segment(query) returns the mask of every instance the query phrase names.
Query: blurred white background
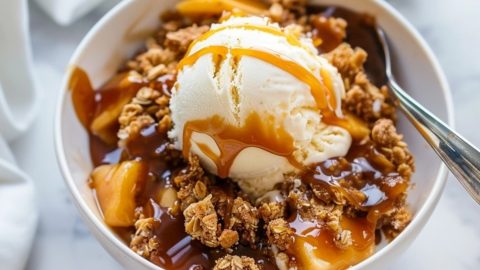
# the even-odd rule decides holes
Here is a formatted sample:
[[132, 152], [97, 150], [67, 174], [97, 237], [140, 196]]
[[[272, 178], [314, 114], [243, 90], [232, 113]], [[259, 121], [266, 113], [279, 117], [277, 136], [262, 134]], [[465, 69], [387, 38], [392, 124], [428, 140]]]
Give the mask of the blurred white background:
[[[108, 1], [78, 21], [66, 27], [57, 25], [34, 3], [30, 1], [30, 24], [36, 76], [39, 86], [44, 93], [40, 113], [28, 136], [19, 137], [12, 145], [20, 166], [33, 178], [36, 184], [38, 206], [40, 213], [40, 220], [37, 234], [27, 269], [38, 270], [67, 269], [73, 270], [122, 269], [106, 252], [88, 231], [71, 201], [56, 163], [53, 144], [53, 115], [62, 77], [69, 59], [75, 48], [86, 33], [105, 12], [114, 5], [114, 1]], [[413, 23], [433, 49], [446, 73], [453, 93], [457, 130], [479, 147], [480, 142], [478, 118], [480, 114], [480, 68], [478, 53], [480, 46], [480, 0], [390, 0], [391, 4]], [[449, 178], [444, 194], [432, 217], [418, 238], [411, 247], [391, 269], [451, 269], [474, 270], [480, 269], [480, 208], [463, 190], [453, 177]], [[31, 150], [35, 150], [35, 155], [31, 155]]]

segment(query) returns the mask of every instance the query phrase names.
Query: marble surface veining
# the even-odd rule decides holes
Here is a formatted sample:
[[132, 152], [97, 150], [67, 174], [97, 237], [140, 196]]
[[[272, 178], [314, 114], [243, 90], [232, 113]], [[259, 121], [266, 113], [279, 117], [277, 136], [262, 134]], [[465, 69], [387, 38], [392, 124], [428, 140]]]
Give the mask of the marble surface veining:
[[[38, 232], [28, 264], [27, 269], [38, 270], [68, 269], [72, 270], [121, 269], [120, 265], [107, 253], [88, 231], [71, 200], [56, 164], [53, 143], [53, 115], [62, 76], [69, 58], [85, 33], [113, 4], [108, 3], [69, 27], [62, 27], [53, 23], [35, 4], [31, 3], [30, 12], [31, 19], [30, 23], [37, 81], [43, 92], [43, 108], [30, 132], [13, 143], [13, 149], [20, 165], [36, 182], [38, 206], [41, 215]], [[393, 5], [414, 24], [430, 45], [442, 65], [450, 83], [454, 100], [457, 130], [474, 143], [480, 145], [478, 118], [480, 114], [480, 65], [477, 51], [480, 47], [480, 0], [389, 0]], [[390, 269], [394, 270], [407, 269], [451, 269], [474, 270], [480, 269], [480, 208], [464, 192], [454, 178], [450, 176], [444, 193], [432, 217], [414, 243]]]

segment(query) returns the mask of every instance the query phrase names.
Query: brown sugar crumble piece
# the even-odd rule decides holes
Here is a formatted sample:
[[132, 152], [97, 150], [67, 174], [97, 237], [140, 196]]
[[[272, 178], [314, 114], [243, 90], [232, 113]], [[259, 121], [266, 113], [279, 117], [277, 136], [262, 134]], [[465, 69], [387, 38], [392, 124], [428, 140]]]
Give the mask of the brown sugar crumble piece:
[[347, 230], [343, 230], [335, 236], [334, 241], [336, 247], [340, 249], [345, 249], [352, 245], [353, 244], [352, 240], [351, 231]]
[[414, 158], [403, 139], [402, 135], [398, 134], [395, 126], [392, 120], [388, 119], [381, 119], [376, 121], [372, 129], [372, 133], [371, 134], [372, 140], [378, 144], [383, 155], [394, 164], [398, 173], [403, 177], [408, 180], [415, 169], [414, 162]]
[[209, 26], [204, 25], [202, 26], [198, 26], [194, 24], [194, 25], [184, 28], [180, 29], [176, 31], [167, 33], [166, 35], [165, 46], [180, 53], [185, 53], [192, 42], [200, 37], [201, 35], [209, 30]]
[[143, 53], [139, 54], [134, 60], [132, 60], [127, 63], [127, 68], [136, 71], [137, 73], [151, 81], [163, 75], [168, 73], [172, 73], [176, 72], [177, 58], [177, 53], [167, 48], [168, 49], [163, 48], [159, 45], [154, 42], [156, 41], [152, 41], [149, 43], [147, 43], [147, 50]]
[[202, 200], [198, 202], [190, 204], [183, 213], [185, 217], [185, 231], [195, 239], [200, 240], [204, 245], [211, 247], [216, 247], [220, 246], [225, 249], [228, 250], [239, 242], [239, 234], [236, 230], [226, 229], [222, 230], [222, 225], [212, 202], [212, 195], [209, 195]]
[[255, 262], [252, 258], [244, 256], [238, 256], [226, 255], [216, 261], [216, 265], [214, 266], [213, 270], [259, 270], [261, 269]]
[[272, 21], [277, 22], [282, 26], [287, 26], [293, 24], [301, 24], [303, 25], [306, 21], [306, 8], [307, 0], [266, 0], [265, 2], [269, 4], [268, 12], [268, 16]]
[[139, 218], [135, 223], [135, 227], [136, 231], [132, 238], [130, 244], [130, 248], [136, 253], [143, 257], [148, 258], [154, 254], [157, 249], [159, 245], [158, 240], [156, 236], [153, 232], [154, 224], [154, 218]]
[[384, 220], [385, 224], [382, 228], [382, 230], [387, 239], [391, 240], [397, 237], [406, 227], [410, 222], [412, 218], [412, 212], [404, 206], [393, 210], [391, 214]]
[[268, 222], [272, 220], [285, 217], [286, 211], [286, 203], [284, 202], [265, 202], [260, 205], [258, 209], [259, 211], [260, 217], [266, 222]]
[[268, 239], [269, 244], [276, 245], [279, 249], [283, 251], [288, 249], [292, 245], [294, 241], [294, 230], [291, 228], [286, 220], [282, 218], [278, 218], [269, 222], [267, 226], [266, 234]]
[[203, 169], [197, 156], [191, 155], [188, 161], [188, 166], [184, 169], [177, 175], [173, 179], [174, 184], [177, 189], [177, 196], [180, 202], [180, 210], [183, 211], [189, 206], [193, 203], [197, 202], [205, 198], [208, 193], [208, 189], [207, 186], [210, 180], [205, 174]]
[[180, 18], [173, 16], [163, 23], [161, 28], [157, 35], [148, 39], [145, 44], [145, 50], [137, 55], [134, 59], [127, 62], [126, 68], [138, 74], [149, 81], [152, 81], [166, 74], [176, 74], [176, 68], [179, 60], [184, 54], [192, 42], [209, 29], [209, 26], [205, 25], [198, 26], [196, 25], [190, 25]]
[[246, 242], [254, 245], [257, 239], [257, 232], [259, 219], [258, 210], [249, 203], [240, 197], [238, 197], [234, 200], [231, 215], [228, 226], [228, 228], [238, 231], [241, 235], [241, 239]]
[[201, 201], [192, 204], [186, 208], [184, 212], [185, 220], [185, 229], [188, 234], [194, 239], [200, 240], [204, 245], [211, 247], [219, 247], [219, 242], [218, 237], [221, 233], [220, 225], [218, 222], [218, 217], [216, 213], [213, 205], [211, 201], [211, 194]]
[[232, 230], [226, 229], [225, 228], [219, 237], [219, 242], [221, 246], [225, 249], [228, 249], [233, 246], [239, 241], [239, 237], [238, 232]]
[[389, 96], [388, 89], [385, 85], [379, 88], [372, 84], [367, 77], [364, 70], [364, 64], [367, 58], [367, 54], [363, 49], [359, 48], [352, 49], [349, 44], [343, 43], [332, 51], [324, 55], [330, 63], [336, 67], [342, 76], [346, 91], [346, 95], [344, 99], [344, 105], [347, 110], [362, 118], [368, 123], [372, 123], [376, 120], [383, 118], [396, 119], [395, 107]]
[[120, 126], [117, 136], [119, 139], [119, 144], [121, 145], [133, 135], [138, 134], [143, 129], [153, 124], [158, 123], [157, 128], [158, 132], [165, 133], [170, 129], [171, 125], [170, 111], [168, 106], [169, 102], [169, 98], [158, 91], [149, 87], [142, 87], [131, 101], [123, 107], [122, 111], [118, 119]]

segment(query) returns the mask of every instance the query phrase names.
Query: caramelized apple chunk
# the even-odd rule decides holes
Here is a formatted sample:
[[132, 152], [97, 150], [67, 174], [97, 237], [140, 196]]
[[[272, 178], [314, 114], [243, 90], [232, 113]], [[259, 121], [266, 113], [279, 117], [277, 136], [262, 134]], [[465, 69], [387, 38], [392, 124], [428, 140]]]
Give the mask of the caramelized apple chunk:
[[339, 126], [345, 129], [349, 132], [353, 139], [359, 141], [369, 136], [370, 134], [370, 130], [366, 122], [353, 114], [346, 112], [344, 118], [342, 119], [334, 119], [328, 120], [332, 123], [331, 124]]
[[374, 232], [375, 226], [362, 219], [350, 218], [343, 216], [341, 222], [344, 232], [348, 232], [348, 236], [350, 244], [340, 248], [335, 243], [335, 238], [329, 230], [323, 227], [316, 227], [308, 228], [301, 232], [297, 231], [297, 235], [294, 243], [293, 251], [303, 269], [310, 270], [322, 270], [345, 269], [363, 260], [368, 257], [373, 253], [375, 245], [374, 236]]
[[248, 14], [257, 15], [261, 15], [266, 14], [267, 10], [267, 6], [260, 1], [248, 0], [186, 0], [180, 2], [176, 7], [177, 11], [184, 15], [188, 16], [197, 15], [219, 15], [226, 11], [240, 10]]
[[92, 172], [91, 177], [101, 209], [103, 213], [105, 222], [110, 226], [121, 227], [126, 227], [134, 225], [135, 219], [135, 209], [136, 207], [135, 198], [139, 190], [142, 186], [147, 172], [146, 165], [138, 161], [125, 161], [120, 164], [110, 165], [103, 165], [98, 167]]
[[117, 142], [117, 138], [116, 134], [117, 130], [118, 119], [125, 105], [129, 103], [143, 85], [134, 73], [128, 72], [129, 73], [124, 72], [117, 75], [110, 80], [98, 91], [96, 91], [96, 99], [98, 99], [99, 105], [96, 110], [96, 114], [89, 126], [90, 132], [109, 144], [113, 145]]
[[103, 111], [97, 116], [95, 117], [90, 126], [90, 129], [92, 133], [99, 137], [105, 142], [110, 144], [114, 144], [117, 139], [116, 132], [112, 132], [112, 127], [116, 124], [124, 106], [130, 101], [134, 95], [133, 93], [130, 95], [125, 95], [116, 102]]

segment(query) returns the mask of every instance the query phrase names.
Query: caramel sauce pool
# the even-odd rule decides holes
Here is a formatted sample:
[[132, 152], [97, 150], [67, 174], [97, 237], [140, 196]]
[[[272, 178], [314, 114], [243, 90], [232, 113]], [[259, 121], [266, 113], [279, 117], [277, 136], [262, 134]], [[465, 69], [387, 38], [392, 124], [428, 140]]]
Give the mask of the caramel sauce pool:
[[[91, 131], [94, 119], [113, 106], [130, 98], [143, 86], [150, 86], [168, 96], [176, 78], [172, 75], [166, 75], [153, 82], [139, 81], [131, 78], [125, 73], [121, 73], [113, 78], [102, 87], [94, 89], [86, 72], [77, 66], [72, 69], [69, 86], [75, 111], [80, 122], [89, 132], [91, 157], [94, 166], [105, 164], [114, 164], [127, 160], [139, 160], [148, 165], [148, 175], [141, 182], [145, 183], [137, 197], [137, 205], [145, 208], [147, 214], [155, 219], [155, 235], [162, 240], [156, 254], [152, 259], [154, 263], [167, 269], [192, 270], [211, 269], [216, 259], [224, 255], [223, 250], [207, 248], [185, 233], [183, 216], [171, 216], [165, 209], [158, 205], [158, 192], [166, 187], [171, 187], [172, 176], [186, 164], [174, 164], [164, 159], [168, 140], [166, 134], [159, 134], [155, 125], [145, 128], [137, 138], [123, 148], [118, 148], [116, 142], [108, 141]], [[311, 255], [335, 264], [333, 269], [344, 269], [359, 262], [371, 254], [376, 240], [375, 227], [379, 214], [391, 207], [397, 196], [407, 189], [408, 184], [402, 181], [375, 151], [373, 146], [356, 142], [352, 146], [346, 158], [351, 164], [338, 171], [328, 170], [337, 159], [327, 160], [306, 173], [302, 179], [314, 185], [321, 185], [332, 191], [341, 191], [353, 203], [367, 212], [366, 217], [354, 218], [345, 218], [342, 225], [351, 230], [354, 244], [351, 252], [340, 251], [333, 246], [331, 234], [326, 231], [323, 224], [304, 222], [296, 213], [291, 216], [290, 223], [296, 232], [296, 243], [290, 252], [293, 256], [297, 255], [302, 246], [309, 245], [317, 250]], [[369, 77], [377, 85], [385, 82], [382, 56], [373, 38], [373, 23], [365, 16], [337, 7], [309, 7], [309, 13], [322, 13], [327, 16], [336, 16], [344, 18], [349, 24], [347, 40], [353, 47], [360, 46], [367, 51], [369, 55], [366, 65], [366, 70]], [[237, 153], [239, 149], [252, 145], [259, 147], [269, 144], [268, 149], [273, 149], [275, 153], [288, 157], [292, 150], [287, 143], [280, 146], [279, 142], [292, 140], [281, 131], [275, 130], [278, 140], [265, 142], [266, 134], [272, 130], [251, 139], [237, 139], [238, 146], [236, 150], [215, 157], [210, 153], [224, 168], [222, 174], [226, 175], [230, 157]], [[220, 130], [204, 122], [191, 123], [186, 132], [207, 131], [217, 136], [217, 142], [223, 143], [228, 137], [240, 134], [248, 134], [247, 130], [262, 123], [252, 115], [249, 128]], [[304, 74], [297, 75], [316, 89], [321, 89], [315, 97], [325, 110], [332, 101], [329, 91], [328, 80], [324, 79], [326, 85], [319, 85]], [[255, 250], [240, 245], [235, 249], [234, 254], [250, 256], [263, 263], [264, 269], [278, 269], [268, 257]], [[369, 198], [365, 201], [356, 201], [348, 189], [338, 184], [341, 178], [353, 183], [354, 188], [362, 190]], [[320, 52], [326, 52], [335, 47], [340, 41], [321, 31], [317, 34], [325, 40], [319, 47]], [[112, 228], [123, 238], [128, 245], [135, 228]], [[119, 123], [111, 123], [109, 138], [115, 138]], [[265, 56], [266, 60], [282, 65], [277, 59]], [[358, 176], [365, 180], [356, 186]], [[245, 52], [240, 55], [252, 54], [257, 52]], [[303, 262], [301, 257], [296, 259]]]

